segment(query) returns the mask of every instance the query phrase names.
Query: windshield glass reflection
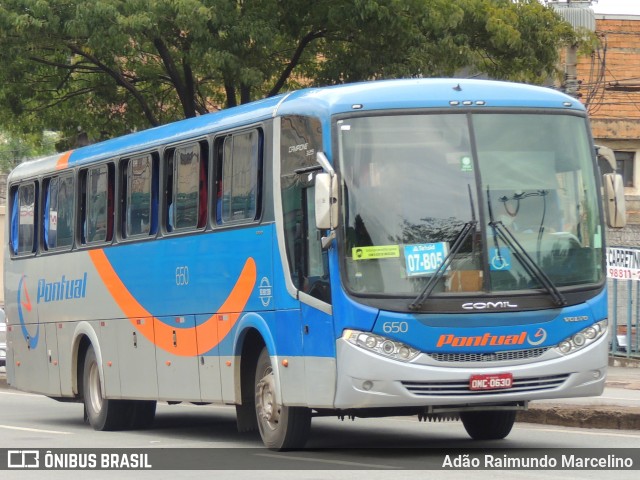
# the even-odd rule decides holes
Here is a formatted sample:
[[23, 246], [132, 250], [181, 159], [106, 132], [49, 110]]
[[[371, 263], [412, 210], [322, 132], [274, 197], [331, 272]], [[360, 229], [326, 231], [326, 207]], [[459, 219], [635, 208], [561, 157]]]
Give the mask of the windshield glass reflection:
[[378, 295], [413, 296], [422, 291], [448, 255], [452, 245], [465, 226], [474, 221], [474, 209], [479, 221], [447, 264], [430, 295], [466, 292], [495, 292], [544, 288], [539, 275], [533, 274], [516, 251], [497, 236], [490, 226], [490, 206], [495, 221], [501, 221], [556, 287], [600, 282], [602, 273], [599, 264], [602, 245], [590, 147], [584, 119], [574, 116], [507, 114], [439, 114], [361, 117], [339, 121], [339, 166], [343, 182], [344, 256], [347, 286], [354, 293]]

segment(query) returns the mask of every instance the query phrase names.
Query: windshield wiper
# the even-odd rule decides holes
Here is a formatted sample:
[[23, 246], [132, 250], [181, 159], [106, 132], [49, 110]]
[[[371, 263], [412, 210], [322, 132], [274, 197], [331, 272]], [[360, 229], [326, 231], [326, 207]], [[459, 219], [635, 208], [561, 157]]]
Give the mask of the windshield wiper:
[[453, 259], [471, 233], [476, 230], [477, 223], [471, 188], [468, 183], [468, 190], [472, 220], [464, 224], [462, 229], [457, 236], [450, 250], [438, 268], [431, 277], [421, 292], [409, 306], [409, 310], [414, 311], [421, 309], [425, 301], [431, 294], [437, 283], [451, 263]]
[[567, 304], [566, 299], [548, 276], [529, 255], [524, 248], [507, 227], [500, 221], [490, 221], [489, 224], [493, 229], [495, 234], [506, 244], [513, 250], [515, 255], [530, 275], [538, 280], [549, 293], [553, 299], [554, 303], [559, 306], [563, 306]]
[[463, 228], [457, 236], [451, 249], [445, 257], [443, 261], [431, 277], [420, 294], [416, 298], [409, 306], [409, 310], [414, 311], [421, 309], [425, 300], [429, 297], [436, 285], [438, 280], [442, 277], [444, 273], [451, 263], [453, 259], [471, 233], [475, 231], [477, 223], [475, 219], [464, 224]]
[[[498, 237], [513, 250], [514, 254], [529, 274], [540, 282], [544, 288], [548, 291], [556, 305], [563, 306], [567, 304], [567, 300], [540, 266], [531, 258], [522, 245], [508, 228], [504, 225], [502, 221], [495, 221], [493, 215], [490, 196], [490, 190], [487, 186], [487, 193], [488, 211], [490, 219], [489, 226], [492, 227], [494, 238]], [[499, 256], [499, 248], [496, 241], [496, 248]]]

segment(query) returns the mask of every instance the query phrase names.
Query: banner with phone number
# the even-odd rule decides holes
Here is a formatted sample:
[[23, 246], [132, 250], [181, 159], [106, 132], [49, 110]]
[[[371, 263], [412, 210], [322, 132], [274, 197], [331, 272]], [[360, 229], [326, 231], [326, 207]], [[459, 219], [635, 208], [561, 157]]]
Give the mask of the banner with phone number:
[[637, 281], [640, 280], [640, 249], [636, 249], [624, 247], [609, 247], [607, 250], [607, 277], [617, 279], [633, 280]]

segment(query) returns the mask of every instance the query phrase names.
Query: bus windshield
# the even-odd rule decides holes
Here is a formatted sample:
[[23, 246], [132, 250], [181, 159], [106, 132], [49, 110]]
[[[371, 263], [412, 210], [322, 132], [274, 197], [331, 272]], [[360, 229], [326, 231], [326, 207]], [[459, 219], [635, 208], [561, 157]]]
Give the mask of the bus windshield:
[[414, 297], [422, 291], [435, 274], [431, 297], [467, 292], [504, 294], [544, 289], [557, 292], [565, 287], [592, 286], [602, 281], [602, 236], [592, 154], [587, 123], [581, 116], [544, 111], [525, 113], [519, 112], [494, 113], [416, 114], [356, 117], [337, 122], [339, 168], [343, 179], [342, 190], [345, 281], [349, 292], [362, 295]]

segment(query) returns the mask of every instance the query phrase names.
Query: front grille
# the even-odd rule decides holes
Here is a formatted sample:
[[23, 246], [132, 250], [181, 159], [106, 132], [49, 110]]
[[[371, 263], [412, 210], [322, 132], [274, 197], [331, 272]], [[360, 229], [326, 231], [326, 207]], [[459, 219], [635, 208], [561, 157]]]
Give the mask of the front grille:
[[549, 350], [549, 347], [538, 348], [523, 350], [494, 352], [489, 354], [477, 353], [429, 353], [426, 355], [439, 362], [495, 362], [504, 361], [525, 360], [539, 357]]
[[496, 390], [483, 390], [477, 391], [469, 389], [469, 380], [461, 380], [449, 382], [427, 382], [401, 381], [402, 385], [412, 394], [420, 396], [463, 396], [486, 395], [496, 395], [512, 393], [542, 391], [556, 388], [561, 386], [569, 376], [568, 374], [550, 376], [526, 378], [514, 378], [512, 387], [508, 389]]

